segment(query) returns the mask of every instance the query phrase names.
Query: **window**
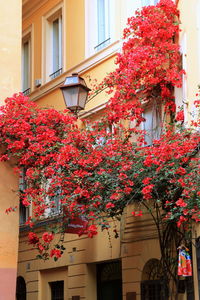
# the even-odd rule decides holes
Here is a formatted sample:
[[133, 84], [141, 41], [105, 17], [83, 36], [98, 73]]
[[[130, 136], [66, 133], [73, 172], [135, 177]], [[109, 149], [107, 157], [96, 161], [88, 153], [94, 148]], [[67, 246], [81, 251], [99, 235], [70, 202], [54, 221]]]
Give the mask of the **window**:
[[[185, 124], [186, 124], [188, 120], [187, 103], [188, 96], [187, 81], [187, 77], [184, 73], [182, 76], [182, 87], [180, 88], [175, 88], [175, 98], [176, 106], [178, 109], [183, 106], [185, 119]], [[180, 38], [180, 45], [181, 59], [180, 64], [182, 68], [186, 71], [186, 75], [187, 73], [187, 37], [186, 32], [182, 32], [182, 36]], [[192, 119], [195, 119], [195, 106], [191, 106], [191, 113]]]
[[55, 196], [51, 196], [47, 195], [51, 188], [51, 184], [52, 180], [51, 179], [47, 179], [46, 183], [43, 183], [43, 187], [46, 192], [45, 195], [45, 203], [49, 206], [52, 202], [52, 207], [50, 207], [45, 210], [45, 215], [44, 213], [45, 218], [53, 217], [59, 215], [61, 212], [61, 202], [60, 204], [61, 196], [61, 189], [58, 187], [55, 193], [57, 194]]
[[155, 5], [158, 3], [158, 0], [141, 0], [141, 4], [142, 6]]
[[49, 282], [50, 287], [51, 291], [51, 300], [64, 300], [64, 281], [56, 281], [54, 282]]
[[115, 11], [115, 0], [86, 0], [86, 28], [86, 56], [89, 56], [104, 48], [110, 44], [114, 38], [115, 22], [115, 17], [114, 19]]
[[109, 44], [110, 42], [110, 9], [109, 0], [97, 0], [97, 21], [98, 39], [98, 43], [95, 47], [95, 51], [96, 49], [97, 51], [103, 48]]
[[31, 33], [29, 33], [23, 38], [22, 43], [22, 91], [24, 95], [29, 95], [31, 91]]
[[143, 281], [141, 284], [141, 300], [163, 300], [167, 298], [164, 296], [162, 296], [162, 291], [164, 287], [164, 284], [159, 280], [150, 280], [148, 281]]
[[[28, 207], [24, 206], [20, 198], [20, 203], [19, 212], [20, 222], [19, 220], [20, 225], [26, 224], [24, 223], [27, 221], [30, 214], [30, 207]], [[22, 171], [21, 169], [20, 176], [19, 186], [20, 194], [22, 195], [25, 189], [27, 188], [25, 176], [26, 174], [26, 172], [24, 168]]]
[[44, 39], [43, 58], [44, 60], [43, 75], [45, 82], [47, 82], [55, 78], [60, 75], [63, 71], [63, 28], [62, 11], [62, 7], [59, 5], [44, 18], [43, 27]]
[[142, 272], [141, 291], [141, 300], [163, 300], [168, 299], [168, 288], [166, 282], [165, 282], [159, 278], [162, 278], [162, 273], [159, 260], [154, 258], [147, 261], [147, 262], [144, 267]]
[[52, 29], [52, 33], [51, 31], [52, 37], [52, 72], [53, 70], [52, 74], [49, 75], [51, 79], [53, 79], [62, 73], [62, 18], [61, 14], [58, 18], [53, 21], [51, 25]]
[[144, 111], [143, 116], [145, 119], [145, 120], [142, 124], [142, 128], [145, 132], [145, 141], [146, 145], [152, 145], [153, 140], [155, 139], [159, 139], [161, 132], [161, 108], [156, 106], [148, 106], [150, 107], [146, 107]]

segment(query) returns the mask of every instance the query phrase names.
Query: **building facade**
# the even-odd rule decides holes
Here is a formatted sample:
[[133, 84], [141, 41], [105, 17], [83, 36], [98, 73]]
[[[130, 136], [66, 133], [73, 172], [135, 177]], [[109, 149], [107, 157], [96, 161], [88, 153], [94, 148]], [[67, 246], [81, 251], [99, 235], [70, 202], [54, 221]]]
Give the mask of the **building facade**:
[[[115, 68], [114, 62], [116, 53], [120, 51], [122, 43], [121, 38], [128, 17], [134, 14], [135, 10], [145, 5], [156, 4], [156, 0], [34, 0], [23, 0], [22, 63], [22, 85], [21, 90], [40, 106], [54, 107], [60, 110], [66, 109], [59, 86], [64, 82], [65, 77], [78, 72], [90, 84], [89, 78], [96, 79], [100, 83], [106, 74]], [[160, 254], [156, 230], [148, 213], [138, 220], [131, 215], [132, 208], [128, 206], [120, 224], [116, 224], [121, 236], [117, 239], [103, 231], [91, 240], [84, 236], [79, 238], [72, 234], [66, 234], [64, 244], [66, 249], [62, 258], [56, 262], [52, 260], [44, 262], [36, 259], [36, 252], [27, 243], [27, 228], [23, 225], [31, 211], [21, 209], [20, 226], [20, 238], [19, 247], [17, 299], [38, 300], [54, 299], [75, 300], [81, 299], [92, 300], [134, 300], [145, 299], [142, 295], [142, 290], [146, 288], [155, 290], [154, 294], [160, 287], [155, 274]], [[183, 66], [187, 74], [183, 79], [183, 88], [175, 90], [177, 103], [183, 104], [181, 99], [187, 99], [189, 104], [184, 108], [189, 119], [193, 107], [193, 103], [200, 77], [200, 55], [198, 55], [200, 48], [200, 0], [194, 0], [180, 0], [178, 4], [181, 13], [182, 29], [179, 39], [183, 56]], [[80, 118], [97, 119], [102, 115], [109, 96], [102, 92], [87, 103], [84, 111], [80, 114]], [[179, 295], [179, 300], [199, 299], [198, 284], [198, 267], [196, 263], [196, 251], [194, 247], [193, 252], [194, 279], [195, 291], [185, 290]], [[194, 234], [196, 239], [200, 234], [200, 230], [196, 226]], [[146, 114], [146, 118], [153, 116], [150, 109]], [[42, 227], [38, 227], [38, 232], [42, 233]]]
[[[18, 179], [14, 173], [12, 163], [0, 162], [0, 195], [1, 201], [0, 208], [0, 218], [1, 222], [0, 235], [0, 299], [6, 299], [11, 300], [15, 297], [17, 266], [18, 244], [18, 219], [19, 217], [18, 212], [12, 214], [8, 216], [5, 212], [9, 207], [14, 207], [18, 205], [18, 198], [15, 192], [18, 188]], [[14, 1], [10, 0], [6, 2], [1, 1], [0, 20], [1, 18], [0, 35], [0, 65], [1, 69], [0, 80], [0, 104], [2, 105], [6, 97], [12, 96], [13, 93], [20, 90], [21, 56], [21, 0]]]

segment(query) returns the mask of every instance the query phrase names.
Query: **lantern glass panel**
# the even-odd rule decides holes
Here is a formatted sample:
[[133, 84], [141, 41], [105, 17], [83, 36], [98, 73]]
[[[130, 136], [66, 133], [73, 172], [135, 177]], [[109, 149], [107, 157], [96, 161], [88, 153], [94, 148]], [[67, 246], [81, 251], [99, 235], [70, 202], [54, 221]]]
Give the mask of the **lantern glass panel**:
[[84, 109], [86, 102], [88, 93], [84, 88], [80, 87], [79, 90], [79, 107], [82, 109]]
[[78, 97], [79, 87], [75, 87], [74, 86], [70, 87], [66, 89], [62, 89], [64, 98], [65, 100], [66, 105], [69, 109], [75, 107], [77, 107], [78, 103]]
[[76, 76], [72, 76], [74, 77], [67, 77], [64, 83], [64, 85], [78, 84], [79, 82], [79, 78]]

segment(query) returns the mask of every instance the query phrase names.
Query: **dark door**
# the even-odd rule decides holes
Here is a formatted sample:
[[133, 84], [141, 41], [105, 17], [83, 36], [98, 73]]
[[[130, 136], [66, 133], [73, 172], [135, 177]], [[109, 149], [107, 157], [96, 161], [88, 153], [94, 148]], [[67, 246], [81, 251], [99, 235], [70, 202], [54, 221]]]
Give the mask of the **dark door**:
[[98, 295], [97, 299], [100, 300], [122, 300], [122, 278], [121, 263], [120, 261], [116, 261], [114, 262], [104, 263], [97, 265], [97, 295]]
[[17, 276], [16, 292], [16, 300], [26, 300], [26, 285], [25, 281], [23, 277], [19, 276], [18, 278]]

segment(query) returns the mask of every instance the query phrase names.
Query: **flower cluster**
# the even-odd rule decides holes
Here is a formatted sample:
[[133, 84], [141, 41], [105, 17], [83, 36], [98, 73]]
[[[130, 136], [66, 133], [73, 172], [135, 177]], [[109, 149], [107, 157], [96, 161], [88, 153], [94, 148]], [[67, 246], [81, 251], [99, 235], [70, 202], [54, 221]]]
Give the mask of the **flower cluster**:
[[[62, 254], [65, 248], [58, 243], [49, 251], [56, 232], [67, 232], [69, 224], [81, 217], [87, 220], [82, 227], [78, 224], [77, 234], [86, 234], [90, 237], [97, 235], [97, 223], [103, 229], [108, 229], [107, 217], [119, 218], [126, 206], [131, 203], [139, 204], [139, 210], [133, 211], [132, 216], [142, 216], [141, 206], [150, 207], [149, 212], [156, 207], [161, 208], [163, 221], [176, 223], [181, 226], [191, 220], [200, 222], [199, 157], [200, 134], [198, 130], [200, 119], [193, 120], [191, 129], [183, 128], [184, 116], [183, 112], [177, 113], [176, 120], [179, 125], [177, 129], [170, 125], [163, 129], [160, 139], [154, 140], [152, 146], [144, 147], [143, 142], [143, 136], [139, 135], [139, 143], [132, 144], [129, 138], [131, 133], [118, 123], [119, 130], [108, 132], [106, 128], [112, 122], [117, 122], [122, 119], [135, 120], [137, 125], [144, 120], [142, 115], [143, 111], [142, 103], [154, 100], [158, 106], [162, 102], [166, 109], [174, 112], [175, 106], [172, 92], [174, 86], [180, 86], [182, 72], [179, 66], [180, 54], [175, 39], [179, 31], [178, 22], [179, 14], [175, 5], [171, 0], [162, 0], [155, 6], [144, 7], [141, 12], [137, 12], [137, 16], [129, 19], [128, 26], [124, 33], [125, 41], [122, 52], [117, 59], [118, 68], [105, 79], [105, 86], [109, 86], [109, 93], [113, 93], [103, 119], [98, 122], [88, 123], [85, 130], [78, 128], [76, 117], [72, 116], [69, 111], [59, 112], [51, 108], [40, 108], [21, 94], [6, 99], [5, 105], [0, 108], [0, 123], [1, 161], [8, 161], [12, 158], [17, 163], [16, 171], [24, 170], [26, 183], [26, 188], [20, 192], [20, 200], [24, 206], [28, 206], [33, 203], [33, 218], [28, 218], [28, 223], [32, 228], [35, 222], [50, 215], [58, 202], [62, 213], [59, 231], [53, 226], [40, 238], [32, 230], [29, 234], [29, 242], [37, 248], [42, 258], [53, 257], [56, 261]], [[141, 132], [135, 128], [130, 132], [135, 134]], [[195, 100], [198, 108], [199, 101]]]
[[108, 86], [108, 93], [113, 95], [108, 104], [109, 113], [108, 117], [111, 122], [118, 122], [121, 118], [135, 120], [139, 123], [142, 122], [142, 102], [148, 102], [152, 101], [152, 97], [165, 106], [166, 111], [171, 112], [175, 112], [174, 98], [172, 93], [173, 87], [180, 87], [182, 83], [182, 76], [184, 72], [180, 67], [181, 57], [179, 50], [179, 45], [175, 42], [179, 34], [179, 12], [176, 6], [172, 0], [160, 0], [157, 5], [144, 7], [140, 10], [136, 11], [136, 15], [128, 19], [128, 26], [124, 30], [124, 37], [125, 41], [122, 48], [122, 52], [117, 55], [116, 63], [117, 67], [116, 70], [110, 73], [99, 86], [96, 86], [96, 93]]

